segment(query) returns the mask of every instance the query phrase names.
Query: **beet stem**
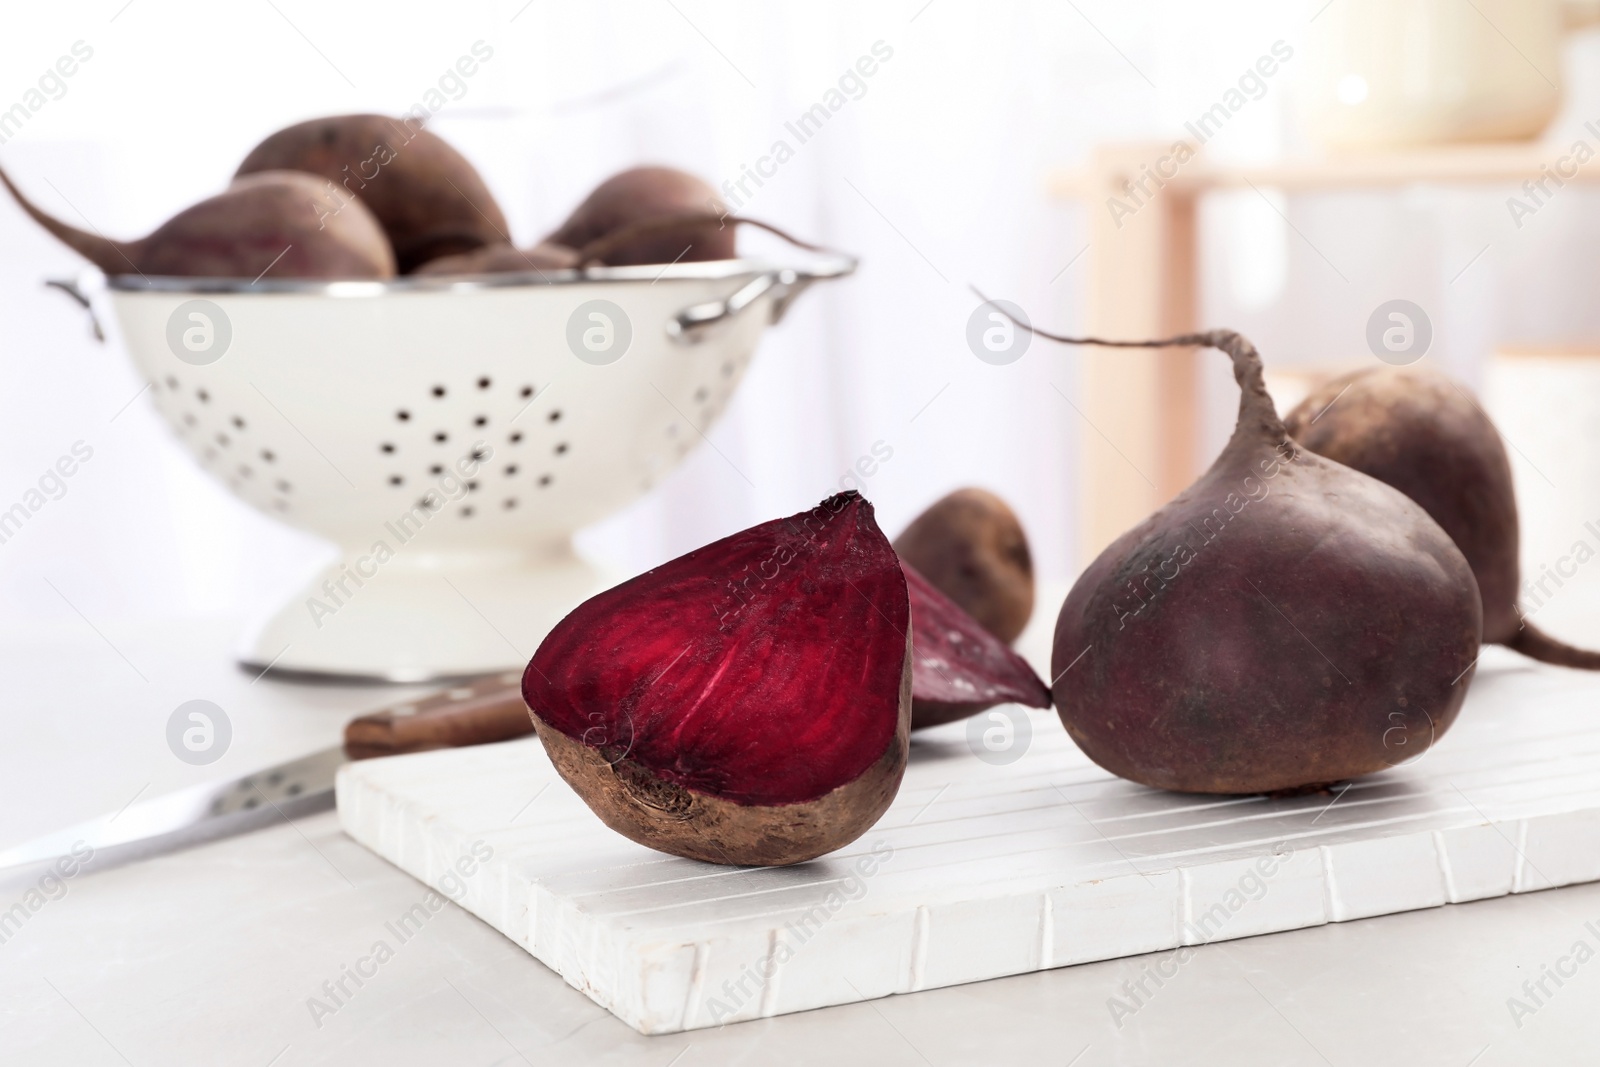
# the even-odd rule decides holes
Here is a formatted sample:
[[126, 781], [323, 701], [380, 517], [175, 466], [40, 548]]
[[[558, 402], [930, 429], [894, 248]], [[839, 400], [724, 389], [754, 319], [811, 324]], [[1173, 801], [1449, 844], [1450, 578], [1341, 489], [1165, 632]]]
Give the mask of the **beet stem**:
[[1217, 330], [1178, 335], [1163, 339], [1141, 340], [1110, 340], [1093, 337], [1073, 337], [1054, 333], [1017, 320], [1000, 305], [993, 302], [974, 286], [972, 291], [1019, 327], [1031, 333], [1059, 343], [1120, 348], [1207, 347], [1218, 349], [1231, 358], [1235, 379], [1241, 390], [1238, 432], [1248, 429], [1277, 441], [1288, 441], [1287, 431], [1265, 386], [1263, 362], [1255, 346], [1239, 333], [1229, 330]]

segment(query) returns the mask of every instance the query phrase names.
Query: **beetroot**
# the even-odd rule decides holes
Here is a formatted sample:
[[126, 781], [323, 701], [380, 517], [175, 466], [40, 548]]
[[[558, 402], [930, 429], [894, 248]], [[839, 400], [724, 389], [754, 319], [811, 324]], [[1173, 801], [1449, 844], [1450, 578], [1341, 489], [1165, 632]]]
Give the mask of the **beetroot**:
[[[733, 227], [724, 225], [727, 212], [711, 187], [697, 177], [670, 167], [646, 166], [623, 171], [601, 183], [545, 241], [580, 250], [626, 229], [628, 237], [608, 245], [600, 262], [615, 266], [730, 259], [736, 257]], [[639, 224], [670, 218], [682, 219], [682, 224], [666, 229], [639, 228]]]
[[1024, 631], [1034, 606], [1034, 576], [1028, 541], [1014, 512], [998, 497], [982, 489], [964, 488], [946, 495], [923, 512], [893, 542], [903, 562], [912, 564], [922, 575], [1004, 643], [1012, 642]]
[[392, 278], [396, 268], [390, 247], [375, 219], [357, 202], [322, 223], [317, 206], [323, 197], [325, 182], [301, 173], [284, 171], [264, 173], [235, 181], [226, 191], [181, 211], [144, 238], [132, 241], [115, 241], [63, 223], [34, 206], [1, 171], [0, 180], [32, 218], [107, 274], [258, 279], [269, 271], [272, 278]]
[[523, 677], [523, 692], [541, 739], [556, 769], [609, 827], [640, 843], [672, 854], [718, 863], [771, 866], [801, 862], [841, 847], [864, 833], [889, 806], [907, 762], [911, 696], [910, 609], [905, 576], [867, 501], [849, 491], [791, 518], [764, 523], [673, 560], [580, 604], [540, 645]]
[[1478, 652], [1482, 612], [1472, 569], [1446, 533], [1416, 503], [1380, 481], [1301, 449], [1289, 438], [1264, 387], [1261, 360], [1250, 342], [1227, 330], [1151, 342], [1112, 342], [1054, 337], [1074, 344], [1212, 346], [1230, 355], [1242, 394], [1237, 429], [1216, 462], [1197, 482], [1107, 548], [1075, 583], [1058, 617], [1052, 663], [1054, 704], [1071, 736], [1096, 763], [1126, 778], [1166, 789], [1229, 794], [1307, 789], [1383, 769], [1422, 752], [1449, 728], [1461, 707]]
[[1520, 584], [1519, 525], [1509, 460], [1501, 439], [1490, 419], [1463, 388], [1438, 371], [1419, 367], [1373, 367], [1335, 379], [1314, 390], [1285, 420], [1288, 431], [1303, 447], [1391, 485], [1418, 503], [1451, 536], [1473, 569], [1482, 599], [1484, 643], [1504, 644], [1535, 660], [1572, 667], [1600, 670], [1600, 653], [1576, 648], [1548, 635], [1519, 614], [1517, 603]]
[[278, 130], [252, 149], [238, 168], [237, 175], [286, 170], [305, 172], [323, 178], [317, 200], [330, 219], [353, 197], [370, 209], [391, 242], [400, 273], [409, 273], [432, 258], [470, 251], [487, 244], [505, 241], [508, 228], [504, 214], [476, 169], [456, 150], [416, 120], [406, 121], [371, 113], [318, 118]]
[[902, 559], [910, 600], [913, 636], [912, 707], [911, 729], [915, 730], [958, 720], [1003, 703], [1016, 703], [1039, 708], [1050, 707], [1050, 691], [1022, 658]]
[[429, 261], [413, 272], [418, 276], [537, 272], [568, 269], [578, 266], [578, 255], [574, 250], [552, 244], [542, 244], [526, 249], [518, 249], [506, 242], [484, 246], [474, 251], [443, 256]]

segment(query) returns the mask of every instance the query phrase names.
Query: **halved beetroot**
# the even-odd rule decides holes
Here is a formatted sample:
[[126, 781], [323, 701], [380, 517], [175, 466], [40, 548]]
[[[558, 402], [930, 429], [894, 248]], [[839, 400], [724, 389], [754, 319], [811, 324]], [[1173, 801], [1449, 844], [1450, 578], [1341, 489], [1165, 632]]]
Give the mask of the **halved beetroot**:
[[580, 604], [540, 645], [523, 677], [523, 693], [554, 766], [607, 825], [639, 843], [673, 854], [718, 863], [771, 866], [801, 862], [841, 847], [861, 835], [878, 819], [896, 794], [907, 761], [911, 697], [911, 621], [906, 579], [866, 500], [849, 491], [790, 518], [764, 523], [673, 560]]
[[1027, 662], [902, 559], [910, 599], [914, 633], [912, 685], [912, 730], [920, 729], [962, 719], [999, 704], [1015, 702], [1029, 707], [1048, 708], [1052, 704], [1049, 690]]

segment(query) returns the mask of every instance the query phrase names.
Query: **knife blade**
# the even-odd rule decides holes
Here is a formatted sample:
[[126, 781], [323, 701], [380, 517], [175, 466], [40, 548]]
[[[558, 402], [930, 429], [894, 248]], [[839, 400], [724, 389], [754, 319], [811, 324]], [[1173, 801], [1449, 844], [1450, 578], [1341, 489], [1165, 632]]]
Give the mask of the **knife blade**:
[[223, 782], [201, 784], [129, 805], [122, 809], [0, 851], [0, 877], [72, 855], [84, 869], [100, 870], [333, 808], [336, 772], [346, 761], [503, 741], [533, 733], [532, 719], [521, 697], [519, 674], [507, 672], [357, 717], [346, 725], [342, 744]]

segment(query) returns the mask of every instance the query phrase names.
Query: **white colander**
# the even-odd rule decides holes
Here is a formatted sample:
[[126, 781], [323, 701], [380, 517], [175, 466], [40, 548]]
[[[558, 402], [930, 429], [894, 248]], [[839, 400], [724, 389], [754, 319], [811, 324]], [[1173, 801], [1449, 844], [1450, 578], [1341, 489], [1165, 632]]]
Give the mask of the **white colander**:
[[749, 363], [761, 333], [810, 282], [849, 274], [855, 261], [838, 256], [797, 268], [743, 260], [451, 279], [321, 283], [117, 277], [102, 292], [158, 409], [204, 468], [256, 508], [336, 541], [342, 558], [296, 593], [248, 637], [240, 659], [250, 668], [305, 675], [397, 681], [437, 680], [521, 667], [555, 621], [607, 582], [572, 552], [570, 534], [626, 505], [668, 472], [718, 418]]

